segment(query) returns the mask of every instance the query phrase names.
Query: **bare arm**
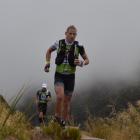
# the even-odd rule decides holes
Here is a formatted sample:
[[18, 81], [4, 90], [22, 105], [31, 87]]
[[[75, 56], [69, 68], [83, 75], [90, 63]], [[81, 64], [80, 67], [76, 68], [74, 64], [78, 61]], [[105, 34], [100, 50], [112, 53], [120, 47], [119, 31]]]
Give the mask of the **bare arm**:
[[88, 65], [89, 64], [89, 60], [87, 55], [85, 51], [84, 54], [83, 53], [82, 57], [84, 60], [83, 65]]
[[84, 65], [88, 65], [89, 64], [89, 60], [87, 55], [84, 49], [83, 48], [81, 53], [80, 53], [82, 58], [83, 58], [84, 61], [83, 61], [79, 59], [75, 59], [74, 64], [75, 62], [75, 65], [82, 67]]
[[37, 112], [39, 112], [38, 104], [39, 102], [38, 93], [38, 91], [35, 99]]
[[51, 55], [51, 53], [55, 50], [50, 47], [47, 51], [46, 54], [46, 62], [49, 63], [50, 63]]
[[47, 51], [46, 54], [46, 65], [44, 69], [45, 72], [49, 72], [50, 65], [51, 53], [56, 49], [54, 49], [50, 47]]

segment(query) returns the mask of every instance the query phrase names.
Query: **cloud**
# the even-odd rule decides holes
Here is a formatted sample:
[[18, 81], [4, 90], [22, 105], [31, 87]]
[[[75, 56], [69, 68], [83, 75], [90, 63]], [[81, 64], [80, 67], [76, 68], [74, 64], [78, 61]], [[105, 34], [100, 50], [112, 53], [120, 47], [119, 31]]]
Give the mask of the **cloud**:
[[58, 2], [53, 0], [41, 1], [36, 1], [28, 0], [22, 1], [14, 0], [12, 1], [9, 0], [0, 2], [0, 20], [1, 24], [0, 29], [1, 30], [0, 35], [1, 40], [0, 43], [0, 62], [1, 66], [0, 81], [0, 88], [7, 92], [13, 92], [14, 94], [16, 88], [22, 86], [26, 81], [31, 80], [33, 85], [36, 84], [41, 85], [42, 81], [47, 80], [51, 88], [53, 88], [53, 75], [55, 71], [55, 67], [54, 63], [55, 53], [52, 54], [51, 69], [51, 74], [46, 74], [42, 71], [45, 64], [45, 53], [49, 46], [57, 40], [63, 38], [66, 27], [71, 24], [77, 25], [78, 30], [78, 35], [77, 39], [84, 45], [90, 60], [90, 65], [82, 69], [77, 68], [76, 88], [80, 87], [93, 81], [96, 82], [97, 79], [102, 79], [106, 80], [111, 79], [130, 79], [135, 76], [140, 60], [139, 54], [140, 50], [140, 41], [139, 43], [140, 26], [139, 11], [140, 1], [132, 1], [122, 0], [114, 1], [110, 0], [92, 1], [91, 0], [83, 1], [78, 0], [67, 1], [61, 0]]

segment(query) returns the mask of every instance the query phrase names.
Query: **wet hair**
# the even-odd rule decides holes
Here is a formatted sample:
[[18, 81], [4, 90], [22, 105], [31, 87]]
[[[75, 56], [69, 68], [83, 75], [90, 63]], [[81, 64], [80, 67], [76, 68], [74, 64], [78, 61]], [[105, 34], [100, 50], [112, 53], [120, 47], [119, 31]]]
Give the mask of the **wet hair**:
[[71, 25], [67, 27], [66, 32], [67, 32], [71, 29], [73, 29], [77, 31], [76, 27], [73, 25]]

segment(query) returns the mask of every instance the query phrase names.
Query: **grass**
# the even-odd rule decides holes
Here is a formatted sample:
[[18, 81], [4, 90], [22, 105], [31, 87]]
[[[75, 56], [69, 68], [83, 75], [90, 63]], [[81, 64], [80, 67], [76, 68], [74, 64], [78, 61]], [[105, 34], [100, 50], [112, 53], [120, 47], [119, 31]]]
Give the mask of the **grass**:
[[105, 139], [108, 140], [140, 140], [140, 101], [139, 103], [138, 101], [136, 106], [131, 105], [133, 104], [128, 104], [128, 109], [121, 112], [117, 113], [115, 117], [111, 118], [92, 118], [91, 115], [85, 123], [86, 129], [92, 136]]
[[[30, 138], [30, 131], [29, 133], [30, 128], [30, 124], [28, 123], [26, 118], [23, 113], [16, 111], [9, 115], [10, 110], [7, 108], [5, 108], [5, 105], [1, 103], [0, 106], [0, 115], [1, 113], [0, 120], [0, 128], [1, 126], [0, 135], [0, 140], [2, 140], [8, 136], [13, 136], [19, 139], [20, 140], [29, 140]], [[1, 109], [2, 108], [4, 109]]]
[[[26, 118], [25, 114], [18, 111], [16, 111], [16, 107], [20, 100], [23, 96], [25, 92], [25, 86], [23, 86], [18, 93], [11, 101], [12, 101], [11, 106], [7, 106], [7, 103], [3, 100], [4, 101], [0, 101], [0, 140], [3, 140], [8, 137], [13, 137], [19, 140], [31, 140], [34, 134], [31, 132], [33, 132], [31, 127], [32, 127], [29, 120], [32, 118]], [[48, 120], [51, 122], [49, 122], [47, 126], [43, 126], [42, 129], [44, 134], [46, 134], [46, 137], [50, 137], [53, 140], [80, 140], [81, 137], [80, 130], [74, 128], [70, 128], [64, 129], [58, 124], [54, 122], [50, 121], [51, 118]], [[29, 104], [25, 111], [27, 111], [31, 108], [31, 104]]]
[[25, 90], [25, 86], [23, 86], [20, 90], [15, 98], [13, 98], [13, 100], [11, 104], [11, 106], [7, 106], [7, 103], [3, 101], [0, 102], [0, 140], [2, 140], [6, 138], [8, 136], [12, 136], [18, 138], [20, 140], [30, 140], [31, 135], [29, 129], [30, 131], [30, 124], [27, 120], [25, 115], [24, 114], [20, 112], [15, 109], [18, 102], [19, 102], [23, 95]]
[[49, 121], [48, 126], [44, 126], [42, 127], [44, 134], [48, 135], [49, 136], [54, 140], [80, 140], [81, 138], [81, 134], [79, 129], [75, 128], [71, 128], [69, 127], [65, 129], [61, 127], [58, 123], [54, 122], [50, 122]]
[[[127, 109], [122, 112], [116, 113], [114, 117], [110, 118], [95, 118], [91, 116], [89, 116], [89, 117], [85, 123], [85, 128], [88, 133], [94, 137], [103, 138], [101, 139], [110, 140], [140, 140], [140, 101], [138, 101], [134, 107], [132, 104], [128, 104], [128, 109]], [[23, 96], [25, 92], [25, 86], [23, 86], [16, 96], [12, 101], [11, 106], [7, 105], [5, 102], [0, 100], [0, 140], [4, 140], [7, 137], [11, 136], [18, 139], [19, 140], [31, 140], [32, 136], [32, 127], [29, 121], [29, 117], [28, 120], [25, 115], [25, 114], [20, 112], [15, 109], [18, 103]], [[63, 129], [59, 124], [55, 122], [49, 121], [47, 126], [42, 126], [41, 128], [44, 134], [48, 137], [49, 137], [53, 140], [80, 140], [81, 138], [81, 132], [79, 129], [70, 127]], [[29, 104], [29, 108], [31, 107], [31, 104]], [[26, 108], [26, 112], [27, 110], [28, 108]], [[75, 122], [70, 122], [73, 123]]]

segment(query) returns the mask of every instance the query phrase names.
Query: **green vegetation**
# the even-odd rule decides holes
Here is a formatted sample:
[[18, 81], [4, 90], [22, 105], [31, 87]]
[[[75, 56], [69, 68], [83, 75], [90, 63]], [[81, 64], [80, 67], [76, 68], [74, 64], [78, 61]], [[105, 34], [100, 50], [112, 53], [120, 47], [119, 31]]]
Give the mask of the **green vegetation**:
[[15, 110], [16, 106], [23, 95], [25, 90], [25, 86], [23, 86], [19, 91], [16, 97], [12, 99], [12, 102], [10, 107], [1, 95], [0, 106], [0, 140], [2, 140], [6, 138], [8, 136], [12, 136], [18, 138], [20, 140], [30, 140], [31, 135], [30, 132], [31, 128], [30, 124], [27, 120], [24, 114], [18, 111]]
[[30, 125], [27, 121], [26, 118], [23, 113], [17, 111], [11, 112], [10, 108], [7, 108], [4, 103], [0, 103], [0, 140], [2, 140], [6, 138], [8, 136], [12, 136], [18, 138], [20, 140], [30, 140]]
[[[102, 138], [108, 140], [140, 140], [140, 103], [136, 101], [140, 100], [140, 82], [127, 85], [121, 84], [121, 87], [108, 84], [105, 85], [103, 84], [97, 86], [93, 86], [92, 89], [86, 90], [87, 93], [81, 93], [75, 97], [72, 103], [72, 108], [71, 117], [73, 121], [70, 123], [73, 124], [80, 125], [82, 130], [84, 130], [94, 137]], [[11, 136], [20, 140], [31, 140], [34, 136], [33, 132], [36, 131], [30, 122], [35, 115], [35, 106], [33, 103], [31, 98], [33, 94], [29, 97], [27, 96], [26, 104], [22, 106], [22, 113], [16, 110], [17, 105], [25, 92], [25, 88], [24, 86], [19, 92], [16, 97], [12, 99], [12, 104], [11, 102], [10, 107], [0, 95], [0, 140], [4, 140], [7, 136]], [[51, 117], [47, 119], [49, 121], [47, 125], [41, 127], [41, 133], [46, 137], [52, 140], [66, 140], [64, 139], [73, 140], [81, 140], [81, 132], [79, 129], [70, 127], [65, 129], [61, 128], [57, 123], [51, 122], [52, 118]], [[54, 106], [54, 101], [48, 108], [48, 115], [52, 116], [53, 112]]]
[[80, 140], [81, 138], [81, 134], [79, 129], [77, 128], [71, 127], [65, 128], [65, 129], [61, 127], [58, 123], [54, 122], [49, 122], [48, 126], [43, 127], [43, 131], [46, 135], [50, 136], [53, 140], [67, 140], [65, 139], [70, 140]]
[[122, 112], [117, 113], [114, 117], [110, 118], [93, 118], [90, 116], [86, 122], [85, 124], [86, 128], [87, 131], [95, 137], [102, 138], [108, 140], [139, 140], [140, 138], [140, 102], [137, 102], [137, 106], [135, 107], [131, 104], [127, 105], [129, 106], [127, 110], [125, 110]]
[[136, 82], [130, 83], [128, 84], [124, 82], [112, 83], [100, 83], [96, 85], [90, 86], [90, 88], [86, 89], [78, 94], [77, 94], [75, 98], [73, 98], [72, 105], [72, 115], [74, 116], [74, 120], [79, 123], [82, 124], [87, 120], [89, 112], [92, 115], [97, 118], [113, 117], [116, 113], [128, 108], [128, 103], [130, 103], [134, 105], [136, 101], [140, 100], [140, 81], [138, 81]]
[[[18, 93], [16, 97], [12, 99], [11, 107], [7, 102], [6, 102], [2, 96], [0, 96], [0, 140], [3, 140], [8, 137], [12, 137], [19, 140], [30, 140], [35, 138], [36, 139], [35, 135], [37, 132], [36, 131], [29, 121], [30, 119], [31, 118], [27, 118], [24, 113], [21, 112], [16, 110], [16, 107], [18, 103], [22, 97], [25, 92], [25, 87], [23, 87]], [[64, 129], [54, 122], [51, 122], [51, 120], [48, 121], [50, 121], [47, 126], [45, 126], [41, 127], [41, 132], [46, 135], [43, 136], [54, 140], [63, 140], [67, 139], [72, 140], [80, 140], [81, 135], [80, 134], [80, 130], [79, 130], [75, 128], [70, 128]], [[30, 101], [30, 104], [26, 107], [26, 111], [31, 108], [32, 103]], [[42, 138], [42, 135], [38, 134], [38, 137]], [[31, 115], [30, 117], [32, 117]]]

